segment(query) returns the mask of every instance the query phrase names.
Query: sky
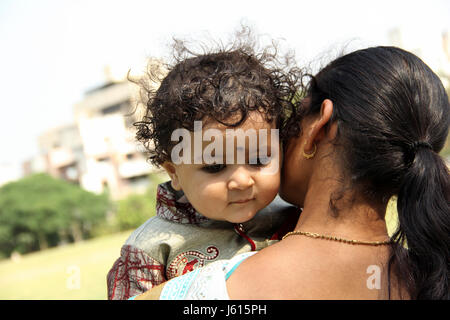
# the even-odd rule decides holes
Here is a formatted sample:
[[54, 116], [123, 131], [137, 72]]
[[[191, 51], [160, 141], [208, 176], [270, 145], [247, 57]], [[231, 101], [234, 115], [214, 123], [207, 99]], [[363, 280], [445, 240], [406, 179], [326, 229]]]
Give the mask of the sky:
[[96, 0], [0, 0], [0, 165], [12, 164], [18, 169], [23, 161], [38, 153], [37, 137], [46, 130], [73, 122], [73, 106], [83, 99], [84, 92], [105, 83], [104, 66], [111, 65], [114, 70], [141, 69], [146, 57], [167, 57], [171, 37], [202, 39], [206, 34], [213, 38], [226, 41], [242, 22], [252, 27], [256, 33], [280, 40], [283, 47], [295, 50], [297, 60], [302, 63], [319, 60], [346, 46], [358, 48], [376, 45], [390, 45], [389, 31], [399, 27], [405, 49], [414, 50], [433, 68], [438, 68], [442, 57], [439, 40], [443, 31], [450, 31], [450, 0], [379, 0], [375, 1], [355, 0], [326, 1], [250, 0], [205, 1], [201, 0], [180, 1]]

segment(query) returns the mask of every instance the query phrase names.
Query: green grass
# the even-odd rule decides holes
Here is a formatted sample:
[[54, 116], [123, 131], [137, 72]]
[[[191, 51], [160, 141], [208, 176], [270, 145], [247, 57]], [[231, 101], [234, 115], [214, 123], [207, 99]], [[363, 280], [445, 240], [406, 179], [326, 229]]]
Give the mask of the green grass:
[[[0, 261], [0, 299], [43, 299], [59, 299], [63, 300], [76, 299], [89, 299], [102, 300], [107, 299], [106, 275], [114, 262], [119, 256], [121, 246], [132, 231], [127, 231], [74, 244], [25, 255], [18, 261], [6, 260]], [[395, 198], [389, 203], [386, 218], [388, 230], [391, 235], [396, 226]], [[79, 282], [76, 281], [78, 270], [79, 272]]]
[[121, 246], [132, 231], [128, 231], [78, 243], [29, 254], [22, 256], [18, 262], [10, 259], [0, 261], [0, 299], [38, 299], [47, 300], [60, 299], [64, 300], [77, 299], [89, 299], [102, 300], [107, 299], [106, 275], [114, 262], [119, 256]]

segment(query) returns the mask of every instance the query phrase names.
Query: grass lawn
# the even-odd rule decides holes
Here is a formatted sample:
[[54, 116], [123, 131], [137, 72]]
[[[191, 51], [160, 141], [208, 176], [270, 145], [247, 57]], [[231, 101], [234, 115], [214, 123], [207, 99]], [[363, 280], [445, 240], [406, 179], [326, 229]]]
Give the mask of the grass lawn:
[[112, 235], [97, 238], [79, 243], [51, 249], [22, 256], [17, 262], [10, 259], [0, 261], [0, 299], [60, 299], [64, 300], [73, 299], [91, 299], [102, 300], [107, 299], [106, 282], [106, 275], [112, 265], [119, 255], [121, 246], [132, 231], [128, 231]]
[[[91, 299], [102, 300], [107, 299], [106, 282], [106, 275], [112, 265], [119, 255], [121, 246], [132, 231], [97, 238], [80, 243], [29, 254], [22, 256], [18, 262], [8, 259], [0, 261], [0, 299], [56, 299], [60, 300], [79, 299]], [[391, 201], [388, 206], [386, 218], [389, 233], [392, 233], [396, 225], [396, 218], [395, 201]]]

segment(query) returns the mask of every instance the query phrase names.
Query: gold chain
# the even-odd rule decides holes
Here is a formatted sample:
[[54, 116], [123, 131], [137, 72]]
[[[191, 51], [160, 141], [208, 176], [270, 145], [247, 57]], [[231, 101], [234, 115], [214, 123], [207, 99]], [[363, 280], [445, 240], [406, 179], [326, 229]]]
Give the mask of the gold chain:
[[283, 240], [287, 237], [293, 235], [303, 235], [309, 237], [335, 241], [356, 245], [369, 245], [374, 246], [387, 245], [391, 243], [391, 241], [390, 240], [386, 241], [368, 241], [352, 240], [325, 235], [322, 235], [315, 233], [300, 231], [291, 231], [293, 232], [289, 232], [281, 239]]

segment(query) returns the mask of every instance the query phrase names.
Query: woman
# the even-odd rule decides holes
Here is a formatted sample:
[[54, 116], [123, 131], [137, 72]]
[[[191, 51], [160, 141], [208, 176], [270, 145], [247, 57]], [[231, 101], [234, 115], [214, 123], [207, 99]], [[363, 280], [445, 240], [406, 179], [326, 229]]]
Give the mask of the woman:
[[[200, 298], [237, 299], [450, 299], [449, 285], [450, 235], [450, 182], [448, 169], [439, 154], [447, 137], [450, 118], [449, 100], [440, 80], [418, 57], [401, 49], [390, 47], [377, 47], [357, 51], [341, 57], [332, 62], [311, 79], [301, 109], [295, 118], [300, 127], [300, 134], [290, 139], [286, 147], [280, 194], [287, 201], [303, 209], [294, 231], [286, 235], [283, 240], [255, 254], [245, 254], [173, 280], [137, 298], [188, 299]], [[393, 237], [389, 239], [384, 218], [387, 202], [394, 195], [398, 196], [399, 227]]]

